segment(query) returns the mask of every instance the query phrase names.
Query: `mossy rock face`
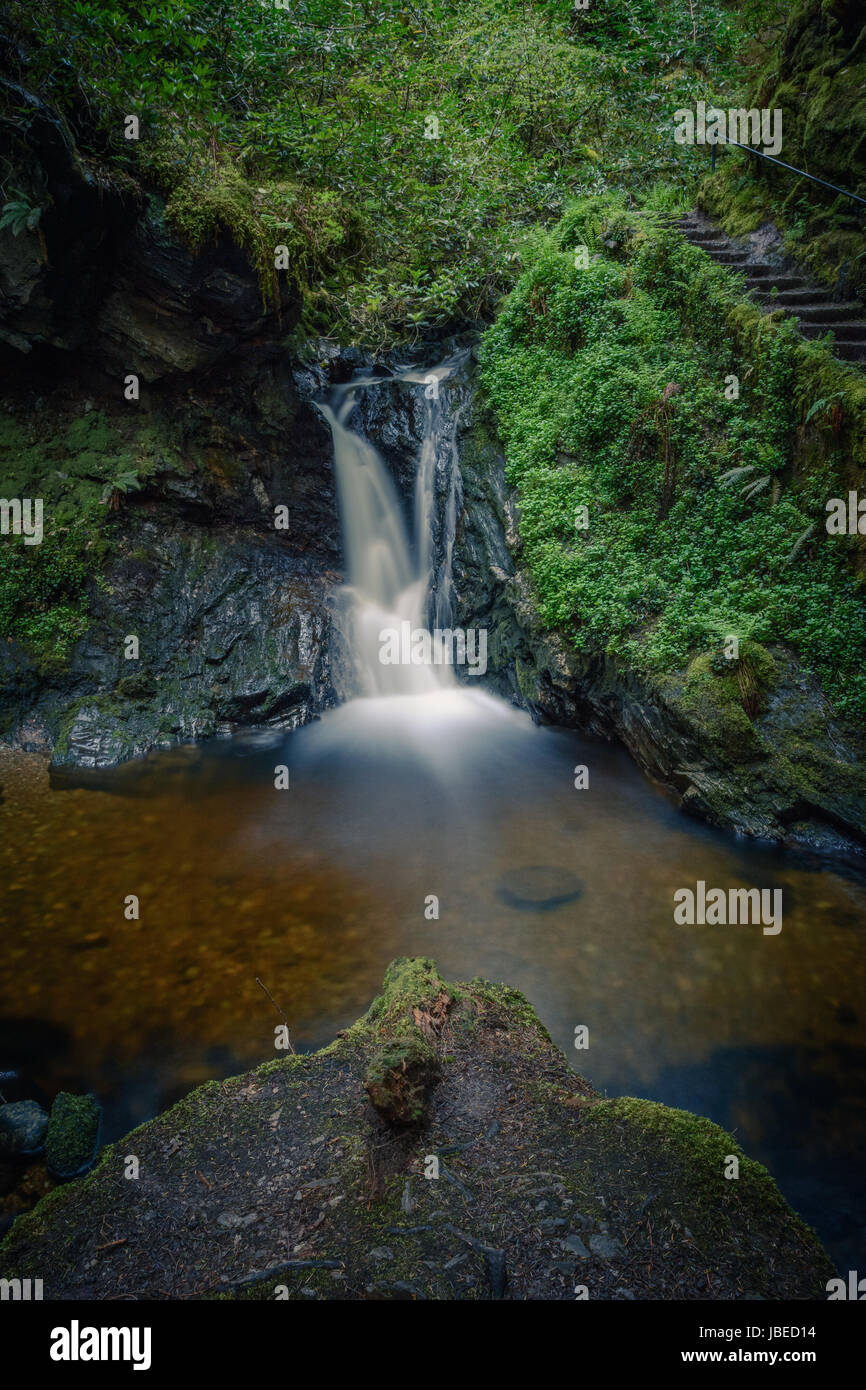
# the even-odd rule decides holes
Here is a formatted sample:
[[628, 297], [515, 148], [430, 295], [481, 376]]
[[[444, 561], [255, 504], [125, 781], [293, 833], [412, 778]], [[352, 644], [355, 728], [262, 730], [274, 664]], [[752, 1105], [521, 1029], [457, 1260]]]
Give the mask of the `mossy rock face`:
[[51, 1109], [45, 1143], [46, 1162], [50, 1173], [58, 1179], [67, 1180], [83, 1174], [92, 1166], [98, 1151], [101, 1126], [101, 1108], [93, 1096], [78, 1096], [61, 1091], [55, 1099]]
[[[715, 654], [704, 653], [695, 658], [688, 668], [681, 704], [682, 711], [699, 732], [703, 741], [724, 750], [738, 763], [763, 756], [763, 744], [752, 722], [773, 682], [775, 668], [771, 657], [758, 643], [743, 643], [740, 661], [719, 662]], [[756, 704], [750, 714], [743, 706], [751, 696]]]
[[[743, 105], [782, 110], [784, 126], [783, 160], [855, 194], [864, 195], [863, 142], [866, 131], [866, 50], [860, 40], [863, 8], [846, 0], [804, 0], [788, 12], [785, 31]], [[720, 216], [731, 235], [743, 235], [771, 217], [788, 231], [786, 249], [806, 266], [820, 281], [862, 295], [866, 289], [865, 237], [856, 204], [795, 175], [742, 155], [724, 159], [716, 176], [704, 182], [701, 202]]]

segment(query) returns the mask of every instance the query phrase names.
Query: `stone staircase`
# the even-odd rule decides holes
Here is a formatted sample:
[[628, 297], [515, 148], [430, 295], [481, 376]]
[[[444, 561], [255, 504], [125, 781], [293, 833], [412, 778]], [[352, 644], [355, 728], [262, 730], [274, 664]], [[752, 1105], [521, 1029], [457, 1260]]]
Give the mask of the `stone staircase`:
[[661, 219], [665, 225], [677, 230], [717, 262], [745, 275], [747, 290], [756, 303], [768, 311], [782, 309], [797, 320], [799, 330], [804, 337], [814, 339], [833, 333], [832, 352], [839, 360], [866, 365], [866, 311], [861, 303], [837, 299], [830, 290], [807, 279], [794, 267], [786, 265], [780, 251], [778, 234], [756, 233], [747, 238], [735, 240], [701, 212], [694, 212], [681, 216], [665, 215]]

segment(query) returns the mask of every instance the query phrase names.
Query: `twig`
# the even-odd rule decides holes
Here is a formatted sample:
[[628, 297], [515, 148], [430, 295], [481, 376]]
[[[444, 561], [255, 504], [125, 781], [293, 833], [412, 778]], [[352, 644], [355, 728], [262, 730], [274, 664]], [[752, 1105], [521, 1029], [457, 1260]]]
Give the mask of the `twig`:
[[261, 1271], [256, 1271], [238, 1280], [222, 1284], [220, 1287], [239, 1288], [258, 1283], [270, 1278], [276, 1277], [283, 1273], [314, 1268], [339, 1269], [344, 1267], [343, 1261], [334, 1259], [303, 1259], [288, 1261]]
[[262, 989], [275, 1007], [282, 1018], [286, 1027], [289, 1048], [293, 1055], [296, 1055], [290, 1038], [288, 1021], [283, 1011], [276, 1002], [268, 989], [258, 977], [255, 977], [257, 983]]

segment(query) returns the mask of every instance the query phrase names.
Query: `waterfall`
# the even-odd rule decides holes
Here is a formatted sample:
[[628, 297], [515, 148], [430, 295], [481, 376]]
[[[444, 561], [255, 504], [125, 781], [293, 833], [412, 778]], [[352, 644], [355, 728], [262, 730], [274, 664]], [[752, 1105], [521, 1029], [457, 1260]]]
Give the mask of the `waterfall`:
[[[459, 358], [423, 371], [411, 369], [390, 378], [364, 378], [333, 389], [328, 402], [318, 402], [333, 435], [337, 487], [348, 579], [340, 597], [340, 622], [352, 663], [352, 696], [423, 695], [455, 688], [456, 682], [442, 642], [434, 634], [452, 627], [451, 565], [460, 491], [460, 476], [456, 437], [458, 416], [446, 410], [439, 389], [459, 364]], [[348, 425], [359, 390], [380, 387], [390, 379], [416, 385], [424, 407], [424, 425], [415, 484], [410, 537], [397, 490], [376, 448]], [[431, 633], [429, 647], [434, 660], [414, 662], [383, 660], [383, 634]], [[440, 518], [437, 500], [444, 489], [445, 497]]]

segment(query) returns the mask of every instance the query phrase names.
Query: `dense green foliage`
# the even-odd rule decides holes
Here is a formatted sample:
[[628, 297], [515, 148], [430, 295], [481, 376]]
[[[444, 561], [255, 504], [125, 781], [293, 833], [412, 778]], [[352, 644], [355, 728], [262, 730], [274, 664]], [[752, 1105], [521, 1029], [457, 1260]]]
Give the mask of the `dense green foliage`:
[[[680, 237], [598, 198], [576, 204], [550, 234], [540, 237], [507, 306], [484, 340], [483, 374], [506, 443], [509, 480], [520, 488], [521, 539], [546, 623], [565, 632], [579, 650], [605, 650], [646, 671], [681, 670], [696, 653], [717, 646], [721, 632], [788, 643], [820, 677], [840, 712], [866, 712], [866, 625], [862, 586], [850, 572], [852, 538], [825, 535], [825, 500], [838, 492], [842, 452], [827, 429], [827, 448], [806, 474], [794, 469], [794, 434], [804, 415], [798, 384], [800, 344], [792, 330], [771, 324], [760, 357], [745, 365], [705, 278], [714, 277], [733, 312], [737, 302], [736, 283]], [[573, 248], [581, 243], [606, 251], [577, 269]], [[733, 372], [742, 378], [739, 399], [726, 399], [724, 378]], [[588, 508], [588, 528], [576, 526], [580, 506]]]
[[[274, 294], [274, 248], [285, 244], [306, 299], [306, 325], [377, 343], [392, 335], [416, 335], [480, 316], [513, 280], [512, 254], [526, 224], [560, 215], [566, 198], [612, 184], [637, 190], [665, 176], [675, 188], [692, 185], [707, 153], [674, 145], [671, 113], [700, 94], [722, 98], [739, 83], [743, 34], [737, 8], [707, 0], [692, 9], [678, 0], [612, 0], [581, 13], [568, 1], [481, 0], [470, 6], [451, 0], [294, 0], [290, 8], [255, 0], [183, 0], [167, 5], [101, 0], [17, 0], [7, 7], [8, 19], [26, 47], [19, 78], [67, 113], [82, 149], [113, 178], [156, 183], [168, 198], [168, 216], [196, 246], [224, 225], [257, 263], [266, 294]], [[6, 94], [7, 117], [26, 126], [29, 108]], [[124, 139], [124, 118], [139, 116], [140, 140]]]
[[156, 444], [145, 429], [126, 441], [100, 411], [92, 410], [53, 435], [41, 427], [38, 419], [25, 426], [10, 416], [0, 416], [0, 470], [4, 497], [42, 497], [44, 504], [44, 539], [40, 545], [25, 545], [23, 537], [7, 536], [0, 547], [0, 639], [13, 638], [25, 643], [45, 669], [65, 662], [73, 645], [89, 626], [89, 588], [97, 579], [110, 547], [112, 510], [124, 493], [134, 490], [157, 464]]

